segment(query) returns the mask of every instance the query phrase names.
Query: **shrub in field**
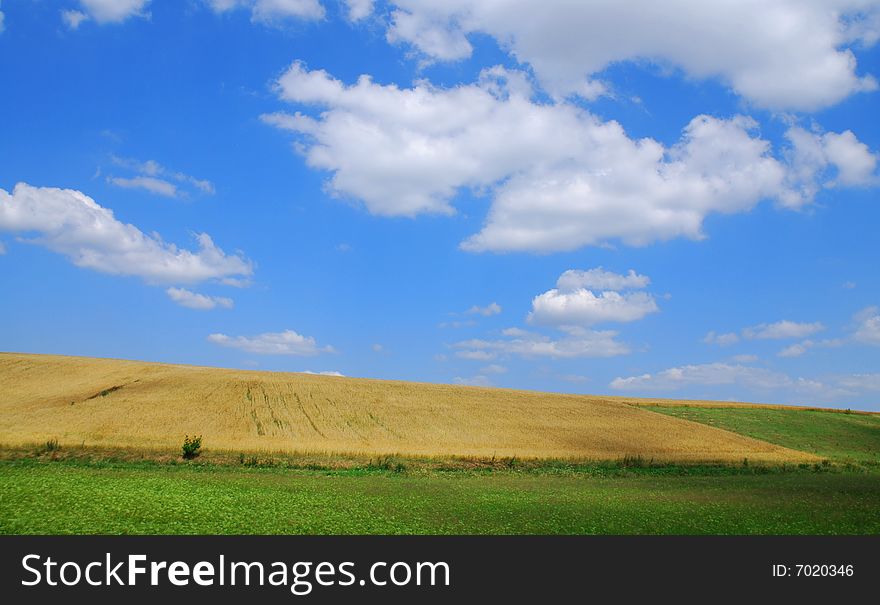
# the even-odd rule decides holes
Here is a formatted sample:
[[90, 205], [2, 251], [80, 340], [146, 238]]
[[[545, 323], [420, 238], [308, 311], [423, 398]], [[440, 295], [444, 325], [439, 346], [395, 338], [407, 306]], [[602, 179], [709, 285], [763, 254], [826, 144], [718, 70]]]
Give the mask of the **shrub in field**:
[[184, 459], [189, 460], [199, 457], [202, 443], [202, 437], [198, 436], [190, 437], [186, 434], [182, 449]]
[[243, 465], [249, 467], [255, 467], [259, 465], [258, 457], [254, 456], [246, 457], [244, 453], [240, 453], [239, 458], [239, 462]]

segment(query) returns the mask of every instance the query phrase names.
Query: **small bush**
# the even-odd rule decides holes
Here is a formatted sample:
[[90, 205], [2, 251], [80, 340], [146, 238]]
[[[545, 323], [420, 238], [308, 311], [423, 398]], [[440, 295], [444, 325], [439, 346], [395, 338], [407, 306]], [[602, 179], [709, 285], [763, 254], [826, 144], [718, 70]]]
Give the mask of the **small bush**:
[[182, 454], [184, 459], [191, 460], [199, 456], [201, 452], [202, 438], [201, 436], [195, 436], [191, 438], [186, 434], [182, 449]]
[[406, 465], [402, 462], [397, 460], [392, 456], [387, 455], [385, 456], [381, 456], [376, 459], [371, 459], [367, 465], [367, 468], [372, 470], [375, 469], [395, 472], [396, 473], [402, 473], [406, 471]]
[[260, 465], [258, 458], [255, 456], [246, 456], [242, 452], [239, 457], [239, 461], [243, 466], [250, 467], [255, 467]]
[[60, 450], [61, 448], [57, 438], [49, 439], [45, 444], [45, 452], [54, 452]]

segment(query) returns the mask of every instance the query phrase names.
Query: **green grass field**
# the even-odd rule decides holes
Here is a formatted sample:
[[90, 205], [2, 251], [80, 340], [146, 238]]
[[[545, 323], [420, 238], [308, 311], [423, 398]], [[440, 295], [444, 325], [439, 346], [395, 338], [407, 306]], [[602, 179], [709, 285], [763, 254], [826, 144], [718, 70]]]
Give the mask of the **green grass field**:
[[612, 469], [608, 467], [484, 472], [467, 471], [403, 473], [358, 470], [318, 471], [207, 465], [18, 460], [0, 462], [0, 533], [221, 534], [849, 534], [880, 534], [880, 474], [850, 471], [774, 470], [763, 472], [754, 468], [662, 468]]
[[787, 409], [748, 408], [671, 406], [646, 408], [654, 411], [720, 428], [801, 451], [808, 452], [833, 461], [861, 463], [880, 465], [880, 415], [850, 414], [839, 412]]

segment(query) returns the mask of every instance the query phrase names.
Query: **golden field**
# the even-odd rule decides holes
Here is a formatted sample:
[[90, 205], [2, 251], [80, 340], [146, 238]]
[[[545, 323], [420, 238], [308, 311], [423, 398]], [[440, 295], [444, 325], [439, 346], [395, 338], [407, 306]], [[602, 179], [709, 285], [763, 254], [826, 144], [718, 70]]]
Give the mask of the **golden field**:
[[639, 456], [667, 461], [760, 461], [773, 462], [814, 460], [810, 455], [700, 424], [659, 414], [634, 404], [654, 402], [623, 398], [552, 394], [525, 391], [322, 376], [305, 374], [233, 370], [129, 361], [43, 355], [0, 353], [0, 446], [21, 447], [57, 439], [62, 446], [124, 447], [178, 451], [185, 434], [201, 434], [206, 449], [233, 452], [252, 452], [375, 455], [605, 459]]

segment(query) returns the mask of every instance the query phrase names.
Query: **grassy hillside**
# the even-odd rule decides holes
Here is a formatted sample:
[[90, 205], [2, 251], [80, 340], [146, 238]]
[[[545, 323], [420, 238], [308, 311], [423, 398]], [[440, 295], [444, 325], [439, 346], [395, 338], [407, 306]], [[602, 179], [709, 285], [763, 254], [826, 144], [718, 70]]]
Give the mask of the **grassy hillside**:
[[748, 407], [661, 406], [648, 408], [674, 417], [702, 423], [799, 450], [812, 453], [823, 458], [839, 462], [867, 463], [880, 466], [880, 415], [873, 414], [836, 412], [816, 410], [768, 409]]
[[508, 390], [330, 377], [301, 374], [243, 371], [114, 360], [0, 353], [0, 445], [19, 446], [57, 439], [64, 446], [126, 447], [177, 450], [185, 433], [203, 435], [205, 448], [249, 452], [307, 452], [449, 456], [613, 459], [628, 456], [681, 461], [780, 461], [813, 460], [813, 456], [723, 430], [660, 414], [611, 398], [551, 394]]

